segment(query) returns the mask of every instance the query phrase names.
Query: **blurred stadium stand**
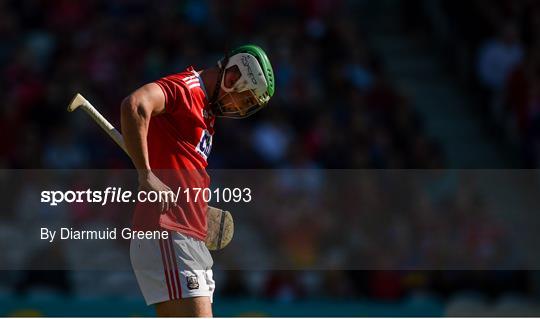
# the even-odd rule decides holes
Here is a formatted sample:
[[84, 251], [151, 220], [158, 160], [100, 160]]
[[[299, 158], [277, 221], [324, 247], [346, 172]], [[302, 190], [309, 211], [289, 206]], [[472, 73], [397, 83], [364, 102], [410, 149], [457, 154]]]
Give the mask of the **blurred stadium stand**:
[[538, 75], [540, 27], [538, 22], [540, 15], [540, 7], [537, 2], [524, 0], [510, 1], [491, 1], [477, 0], [468, 2], [441, 0], [439, 1], [415, 1], [417, 10], [408, 10], [408, 21], [423, 21], [415, 24], [426, 27], [423, 35], [428, 37], [438, 49], [440, 54], [447, 62], [446, 67], [453, 70], [453, 74], [459, 77], [461, 85], [476, 102], [469, 106], [479, 120], [483, 122], [492, 138], [506, 144], [507, 157], [517, 159], [519, 167], [536, 168], [540, 160], [538, 108]]
[[[537, 64], [538, 11], [532, 1], [346, 1], [342, 0], [252, 1], [130, 1], [9, 0], [0, 2], [0, 98], [5, 104], [0, 109], [0, 168], [130, 168], [129, 159], [86, 118], [66, 114], [65, 106], [74, 92], [83, 92], [113, 123], [119, 123], [119, 104], [123, 97], [142, 84], [192, 65], [202, 67], [214, 64], [226, 49], [245, 42], [255, 42], [267, 49], [276, 73], [277, 89], [269, 108], [246, 121], [219, 121], [210, 168], [469, 168], [537, 166], [539, 154], [537, 75], [520, 75], [520, 63]], [[415, 316], [462, 315], [539, 314], [540, 279], [535, 271], [336, 271], [313, 271], [217, 272], [216, 314], [320, 315]], [[2, 271], [0, 275], [0, 315], [12, 314], [79, 315], [145, 315], [153, 312], [144, 305], [131, 272], [106, 273]], [[524, 56], [511, 62], [499, 87], [487, 87], [477, 72], [482, 45], [507, 22], [513, 21], [524, 44], [518, 45]], [[0, 212], [0, 243], [26, 244], [17, 229], [31, 220], [35, 208], [24, 193], [13, 194], [14, 206], [27, 213], [13, 218], [8, 210]], [[77, 261], [78, 251], [65, 246], [58, 258]], [[3, 257], [19, 265], [27, 256], [15, 253]], [[530, 84], [530, 91], [518, 91], [520, 80]], [[459, 194], [451, 194], [451, 203], [460, 203]], [[484, 219], [472, 227], [490, 225]], [[402, 221], [414, 231], [415, 223]], [[88, 250], [100, 248], [89, 244]]]

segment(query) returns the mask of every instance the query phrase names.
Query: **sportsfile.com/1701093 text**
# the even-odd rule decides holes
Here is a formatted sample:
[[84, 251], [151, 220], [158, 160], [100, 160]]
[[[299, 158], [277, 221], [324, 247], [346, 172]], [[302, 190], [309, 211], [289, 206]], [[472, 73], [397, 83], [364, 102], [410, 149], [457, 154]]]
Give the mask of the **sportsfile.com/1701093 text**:
[[166, 191], [150, 191], [140, 190], [135, 193], [129, 190], [125, 190], [120, 187], [108, 187], [103, 190], [94, 190], [90, 189], [84, 190], [69, 190], [65, 191], [53, 190], [45, 190], [41, 192], [41, 203], [45, 203], [51, 206], [56, 206], [63, 203], [99, 203], [103, 206], [112, 203], [148, 202], [153, 203], [168, 201], [178, 202], [183, 201], [188, 202], [197, 202], [201, 201], [206, 202], [227, 203], [232, 202], [237, 203], [241, 202], [248, 203], [252, 201], [252, 192], [250, 188], [242, 188], [238, 187], [232, 188], [198, 188], [200, 187], [186, 188], [178, 187], [174, 193], [172, 190]]

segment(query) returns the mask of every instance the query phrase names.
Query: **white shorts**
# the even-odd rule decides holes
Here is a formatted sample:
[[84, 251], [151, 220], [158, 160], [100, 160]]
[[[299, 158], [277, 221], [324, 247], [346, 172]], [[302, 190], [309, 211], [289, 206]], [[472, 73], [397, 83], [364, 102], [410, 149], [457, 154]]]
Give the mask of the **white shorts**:
[[212, 270], [213, 260], [204, 242], [177, 232], [169, 231], [169, 239], [131, 239], [130, 254], [132, 266], [142, 293], [148, 306], [149, 305], [170, 300], [202, 296], [209, 296], [211, 303], [215, 287], [215, 283], [212, 277]]

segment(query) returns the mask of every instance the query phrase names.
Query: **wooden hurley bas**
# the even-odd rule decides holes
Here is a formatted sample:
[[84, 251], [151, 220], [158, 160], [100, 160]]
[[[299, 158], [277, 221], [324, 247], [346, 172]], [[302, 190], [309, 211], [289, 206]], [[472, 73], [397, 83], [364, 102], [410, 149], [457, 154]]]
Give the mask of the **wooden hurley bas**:
[[209, 206], [208, 208], [207, 215], [208, 230], [207, 237], [205, 243], [209, 250], [218, 250], [223, 248], [227, 246], [231, 241], [233, 236], [234, 230], [234, 225], [232, 216], [230, 212], [222, 210], [221, 209]]

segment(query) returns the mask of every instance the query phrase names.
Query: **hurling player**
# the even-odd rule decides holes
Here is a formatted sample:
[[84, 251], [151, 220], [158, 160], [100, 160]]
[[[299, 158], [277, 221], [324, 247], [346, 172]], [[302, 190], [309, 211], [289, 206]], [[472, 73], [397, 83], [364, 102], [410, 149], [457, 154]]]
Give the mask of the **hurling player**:
[[[137, 171], [140, 189], [150, 191], [166, 191], [171, 189], [197, 187], [209, 187], [209, 178], [205, 170], [212, 145], [215, 117], [243, 118], [248, 117], [267, 105], [275, 90], [273, 71], [267, 55], [260, 47], [253, 45], [244, 45], [230, 52], [213, 67], [198, 71], [192, 67], [143, 86], [132, 93], [122, 102], [121, 111], [122, 131], [127, 149]], [[152, 204], [138, 203], [134, 215], [134, 228], [140, 230], [151, 230], [162, 229], [169, 230], [169, 239], [132, 240], [130, 251], [132, 265], [140, 288], [148, 305], [155, 304], [157, 315], [162, 316], [212, 316], [211, 302], [215, 284], [212, 277], [212, 258], [204, 242], [207, 229], [206, 217], [207, 205], [201, 200], [196, 203], [179, 200], [176, 204], [171, 200]]]

